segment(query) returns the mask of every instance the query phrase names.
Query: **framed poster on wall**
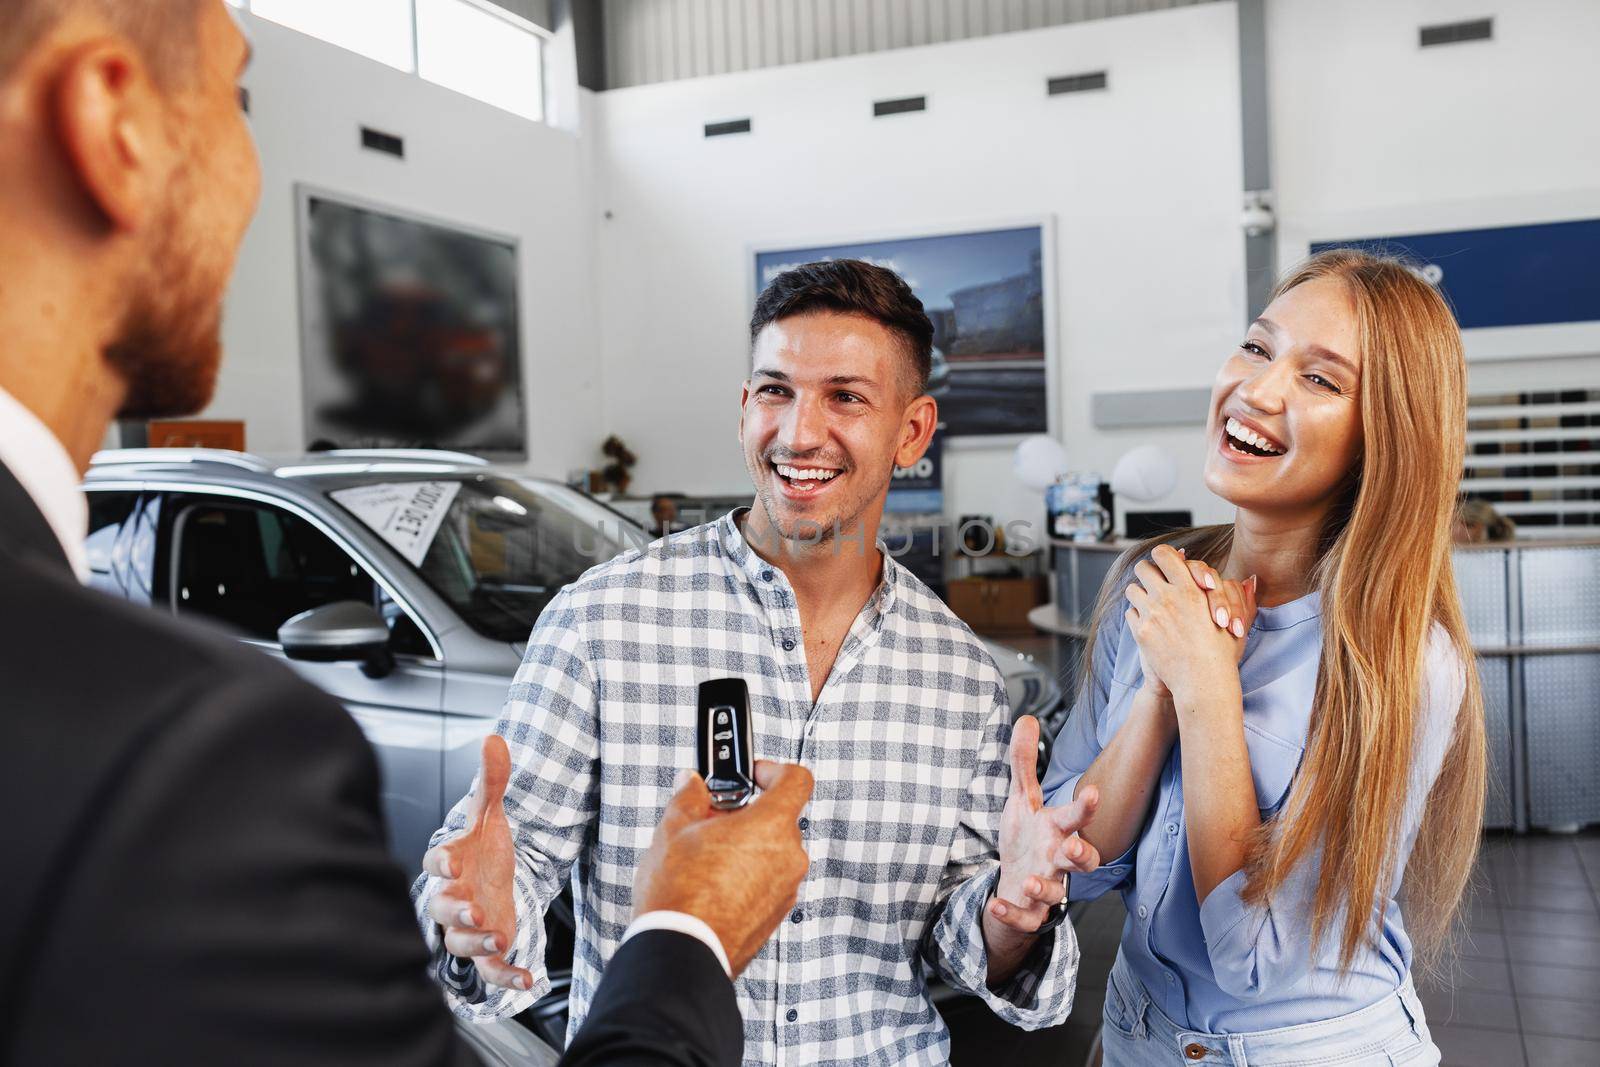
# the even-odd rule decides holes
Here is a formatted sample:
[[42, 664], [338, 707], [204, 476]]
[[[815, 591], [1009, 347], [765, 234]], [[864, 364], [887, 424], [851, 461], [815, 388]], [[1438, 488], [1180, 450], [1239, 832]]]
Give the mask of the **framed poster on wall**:
[[854, 258], [892, 269], [906, 281], [923, 304], [934, 327], [933, 371], [929, 390], [939, 404], [943, 438], [1002, 444], [1025, 435], [1049, 432], [1054, 410], [1052, 276], [1048, 219], [1025, 224], [879, 237], [855, 241], [754, 248], [754, 298], [782, 271], [813, 261]]
[[500, 459], [524, 459], [527, 452], [522, 381], [517, 240], [298, 185], [300, 312], [305, 442], [308, 447], [419, 447], [452, 449]]

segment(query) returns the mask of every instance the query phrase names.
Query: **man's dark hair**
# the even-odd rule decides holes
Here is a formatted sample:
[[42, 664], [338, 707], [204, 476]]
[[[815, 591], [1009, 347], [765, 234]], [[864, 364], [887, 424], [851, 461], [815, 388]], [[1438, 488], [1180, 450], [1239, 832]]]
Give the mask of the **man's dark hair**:
[[98, 17], [129, 38], [142, 53], [156, 82], [167, 89], [192, 77], [198, 49], [198, 21], [203, 0], [23, 0], [0, 0], [5, 9], [0, 29], [0, 81], [10, 76], [17, 64], [63, 17], [74, 11], [84, 11]]
[[931, 358], [934, 330], [922, 304], [909, 287], [894, 271], [855, 259], [815, 261], [781, 273], [760, 293], [750, 324], [751, 345], [765, 327], [784, 318], [817, 311], [858, 314], [872, 319], [902, 338], [908, 359], [909, 380], [913, 397], [925, 393], [931, 371]]

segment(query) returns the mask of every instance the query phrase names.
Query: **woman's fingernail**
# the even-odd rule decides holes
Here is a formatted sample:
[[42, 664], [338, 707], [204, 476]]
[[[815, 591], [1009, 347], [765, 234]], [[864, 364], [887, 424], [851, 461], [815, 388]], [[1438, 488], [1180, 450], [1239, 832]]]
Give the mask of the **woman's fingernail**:
[[517, 975], [513, 981], [514, 986], [520, 990], [527, 990], [529, 986], [527, 977], [523, 975]]
[[1226, 627], [1228, 624], [1228, 615], [1226, 609], [1222, 607], [1218, 607], [1215, 611], [1214, 616], [1216, 622], [1219, 627]]
[[483, 946], [486, 951], [490, 953], [497, 953], [499, 950], [498, 939], [494, 936], [489, 936], [483, 939]]
[[1007, 914], [1008, 910], [1005, 904], [997, 901], [994, 905], [993, 912], [998, 917], [1003, 917]]
[[1210, 590], [1217, 590], [1217, 584], [1212, 573], [1206, 572], [1202, 579], [1204, 587]]
[[469, 927], [474, 925], [473, 920], [473, 915], [471, 909], [462, 909], [458, 914], [458, 922], [463, 926]]
[[1186, 557], [1186, 550], [1183, 548], [1178, 548], [1177, 551], [1180, 556]]
[[1242, 638], [1245, 633], [1243, 621], [1235, 619], [1232, 624], [1231, 631], [1236, 638]]

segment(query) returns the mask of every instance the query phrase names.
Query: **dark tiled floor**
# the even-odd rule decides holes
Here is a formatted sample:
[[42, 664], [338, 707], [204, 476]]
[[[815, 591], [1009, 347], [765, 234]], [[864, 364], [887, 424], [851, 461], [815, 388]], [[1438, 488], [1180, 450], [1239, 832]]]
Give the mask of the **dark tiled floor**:
[[1466, 1067], [1595, 1067], [1600, 1064], [1600, 831], [1576, 835], [1487, 836], [1475, 895], [1467, 911], [1467, 925], [1455, 970], [1438, 980], [1419, 983], [1429, 1022], [1447, 1065]]

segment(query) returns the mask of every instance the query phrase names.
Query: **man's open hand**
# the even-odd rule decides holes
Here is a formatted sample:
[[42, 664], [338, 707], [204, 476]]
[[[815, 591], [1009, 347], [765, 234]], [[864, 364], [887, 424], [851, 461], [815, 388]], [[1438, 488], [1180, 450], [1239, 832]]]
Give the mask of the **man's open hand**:
[[677, 911], [703, 920], [718, 935], [736, 977], [758, 952], [794, 904], [808, 865], [797, 821], [813, 790], [813, 776], [802, 766], [757, 761], [754, 775], [763, 792], [744, 808], [726, 813], [715, 810], [703, 779], [687, 771], [666, 809], [638, 871], [634, 892], [635, 916], [654, 911]]
[[1076, 835], [1077, 831], [1089, 823], [1098, 804], [1098, 791], [1092, 786], [1084, 788], [1076, 799], [1060, 807], [1044, 807], [1036, 770], [1040, 726], [1033, 716], [1023, 715], [1014, 725], [1010, 750], [1011, 788], [1002, 816], [998, 848], [1001, 868], [994, 898], [988, 904], [988, 915], [1013, 930], [1027, 935], [1035, 932], [1049, 915], [1049, 909], [1065, 898], [1064, 877], [1070, 873], [1087, 873], [1097, 868], [1101, 859], [1093, 846]]
[[443, 928], [445, 949], [456, 956], [471, 957], [485, 983], [520, 990], [531, 989], [531, 973], [506, 963], [504, 956], [516, 937], [516, 911], [514, 893], [515, 854], [503, 803], [510, 772], [510, 757], [504, 738], [492, 733], [483, 742], [481, 771], [463, 833], [430, 849], [423, 858], [424, 871], [444, 880], [436, 889], [429, 905], [430, 916]]

